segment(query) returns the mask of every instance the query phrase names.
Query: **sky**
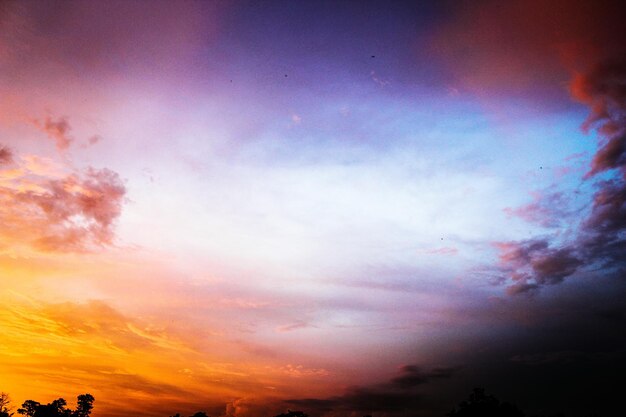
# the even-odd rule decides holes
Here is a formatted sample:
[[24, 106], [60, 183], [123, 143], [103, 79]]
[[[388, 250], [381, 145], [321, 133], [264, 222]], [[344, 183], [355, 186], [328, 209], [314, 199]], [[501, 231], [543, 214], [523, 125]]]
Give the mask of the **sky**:
[[163, 416], [205, 410], [211, 417], [258, 417], [298, 408], [313, 416], [442, 416], [477, 386], [534, 414], [610, 415], [621, 408], [619, 383], [626, 368], [626, 74], [625, 12], [617, 1], [271, 1], [48, 1], [1, 1], [0, 7], [0, 391], [9, 393], [16, 407], [29, 398], [45, 402], [89, 392], [96, 398], [94, 417]]

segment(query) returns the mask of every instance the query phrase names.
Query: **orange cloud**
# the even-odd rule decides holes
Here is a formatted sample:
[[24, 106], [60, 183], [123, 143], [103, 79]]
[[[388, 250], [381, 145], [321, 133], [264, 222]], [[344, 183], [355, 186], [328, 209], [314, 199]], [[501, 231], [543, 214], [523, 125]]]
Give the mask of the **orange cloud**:
[[233, 362], [232, 344], [225, 340], [211, 345], [222, 345], [223, 349], [207, 350], [199, 346], [198, 339], [209, 336], [190, 325], [184, 330], [171, 328], [165, 318], [139, 319], [125, 314], [102, 301], [46, 303], [5, 290], [0, 308], [0, 331], [3, 335], [0, 345], [0, 372], [3, 376], [3, 390], [10, 392], [16, 403], [29, 399], [45, 401], [59, 396], [70, 397], [81, 392], [90, 392], [96, 397], [98, 415], [112, 417], [126, 415], [162, 416], [177, 413], [189, 414], [198, 410], [205, 410], [218, 415], [226, 413], [227, 406], [253, 395], [258, 404], [271, 404], [278, 395], [303, 395], [312, 384], [322, 388], [330, 373], [324, 369], [308, 367], [299, 363], [285, 364], [270, 360], [262, 363], [245, 360]]
[[[3, 383], [17, 396], [33, 396], [66, 395], [76, 390], [93, 392], [99, 402], [100, 411], [106, 415], [111, 408], [122, 405], [122, 399], [170, 398], [174, 400], [192, 396], [181, 385], [185, 377], [177, 372], [180, 365], [179, 357], [194, 354], [181, 339], [157, 329], [148, 324], [128, 318], [103, 302], [91, 301], [84, 304], [69, 303], [53, 304], [39, 303], [31, 300], [28, 304], [9, 300], [0, 309], [0, 327], [4, 336], [0, 349], [0, 366], [3, 376]], [[121, 409], [134, 408], [128, 402]]]

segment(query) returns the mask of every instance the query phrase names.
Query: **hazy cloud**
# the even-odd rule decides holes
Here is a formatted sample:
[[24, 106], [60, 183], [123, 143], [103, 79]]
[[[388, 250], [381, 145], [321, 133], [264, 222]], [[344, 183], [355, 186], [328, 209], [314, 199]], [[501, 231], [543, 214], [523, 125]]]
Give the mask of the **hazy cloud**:
[[35, 125], [51, 139], [55, 142], [56, 148], [61, 152], [68, 149], [73, 140], [69, 135], [71, 128], [67, 117], [60, 117], [55, 120], [48, 115], [43, 121], [37, 120], [34, 121]]
[[483, 0], [455, 8], [451, 19], [436, 32], [429, 46], [463, 87], [487, 100], [509, 92], [520, 98], [527, 97], [529, 93], [539, 95], [544, 99], [540, 102], [533, 99], [533, 105], [548, 104], [552, 101], [562, 101], [562, 85], [568, 78], [568, 68], [584, 68], [607, 57], [616, 56], [623, 52], [625, 38], [623, 29], [623, 7], [619, 1], [609, 0], [588, 1], [584, 0], [558, 0], [547, 2], [540, 0], [518, 0], [503, 2], [495, 0]]
[[556, 192], [552, 193], [534, 193], [532, 202], [521, 207], [513, 208], [505, 208], [504, 210], [507, 214], [518, 217], [528, 222], [538, 224], [545, 227], [558, 227], [563, 219], [567, 217], [571, 214], [567, 207], [568, 202], [566, 196], [561, 192]]
[[99, 135], [94, 135], [90, 137], [89, 137], [88, 141], [88, 145], [94, 145], [101, 141], [102, 139], [103, 138]]
[[12, 163], [13, 161], [13, 155], [12, 151], [8, 147], [1, 145], [0, 146], [0, 165], [7, 165]]

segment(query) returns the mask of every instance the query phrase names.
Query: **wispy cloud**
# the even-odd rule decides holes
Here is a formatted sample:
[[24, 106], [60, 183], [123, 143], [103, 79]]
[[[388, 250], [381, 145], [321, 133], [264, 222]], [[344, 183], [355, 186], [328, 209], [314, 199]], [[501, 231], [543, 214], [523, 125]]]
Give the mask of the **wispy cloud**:
[[69, 148], [74, 139], [70, 135], [71, 127], [68, 118], [64, 116], [59, 117], [55, 120], [50, 116], [46, 116], [45, 120], [34, 120], [34, 124], [52, 140], [53, 140], [58, 151], [63, 152]]

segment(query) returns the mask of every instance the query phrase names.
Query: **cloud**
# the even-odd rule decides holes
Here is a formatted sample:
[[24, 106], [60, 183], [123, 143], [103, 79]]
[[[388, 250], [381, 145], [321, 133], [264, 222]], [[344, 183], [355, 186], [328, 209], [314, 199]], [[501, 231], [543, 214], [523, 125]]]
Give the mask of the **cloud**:
[[52, 119], [49, 115], [42, 121], [35, 119], [34, 124], [51, 139], [55, 142], [56, 148], [61, 152], [66, 151], [69, 147], [73, 140], [69, 135], [71, 128], [67, 117], [60, 117], [56, 120]]
[[[173, 336], [123, 314], [106, 303], [98, 300], [92, 300], [82, 303], [71, 302], [55, 303], [47, 303], [32, 301], [30, 305], [10, 302], [2, 310], [0, 325], [7, 326], [8, 338], [13, 339], [16, 344], [27, 343], [28, 339], [35, 340], [47, 340], [46, 344], [54, 351], [63, 352], [67, 354], [81, 356], [93, 354], [106, 356], [124, 354], [131, 354], [136, 351], [153, 351], [162, 353], [169, 350], [185, 351], [185, 345]], [[34, 343], [31, 348], [19, 353], [23, 355], [37, 354], [38, 347]]]
[[3, 165], [8, 165], [12, 163], [13, 161], [13, 155], [12, 151], [8, 147], [0, 145], [0, 166]]
[[99, 135], [94, 135], [88, 138], [88, 145], [94, 145], [102, 141], [102, 137]]
[[437, 368], [427, 371], [415, 365], [407, 365], [400, 368], [400, 375], [383, 384], [351, 387], [342, 395], [324, 399], [312, 398], [285, 400], [287, 404], [300, 407], [317, 413], [321, 413], [334, 411], [367, 412], [383, 411], [391, 413], [400, 411], [404, 412], [408, 410], [415, 412], [428, 408], [428, 401], [414, 389], [423, 385], [431, 383], [436, 380], [448, 379], [453, 377], [460, 369], [459, 367]]
[[418, 249], [415, 251], [419, 254], [434, 255], [439, 255], [452, 256], [457, 255], [459, 251], [456, 247], [437, 247], [439, 248]]
[[326, 377], [330, 375], [330, 373], [328, 370], [321, 368], [308, 368], [301, 365], [295, 365], [289, 364], [280, 368], [286, 376], [298, 378], [314, 376], [321, 377]]
[[[508, 290], [511, 295], [537, 290], [543, 285], [558, 284], [581, 269], [601, 268], [607, 273], [623, 270], [626, 264], [626, 59], [607, 59], [592, 67], [588, 72], [577, 74], [570, 85], [573, 96], [590, 107], [590, 114], [582, 126], [584, 130], [596, 129], [600, 139], [600, 146], [592, 161], [590, 169], [584, 178], [588, 180], [604, 172], [609, 178], [596, 181], [590, 212], [574, 232], [574, 238], [558, 243], [556, 237], [509, 243], [499, 245], [502, 253], [500, 258], [504, 265], [504, 269], [514, 283]], [[535, 203], [522, 209], [522, 213], [529, 213], [548, 220], [551, 214], [551, 205], [557, 205], [559, 201], [552, 201], [546, 208]]]
[[446, 379], [451, 378], [458, 369], [456, 368], [435, 368], [428, 372], [424, 372], [422, 369], [415, 365], [406, 365], [401, 368], [402, 375], [399, 376], [391, 380], [391, 384], [400, 388], [406, 389], [427, 383], [434, 379]]
[[[184, 405], [184, 409], [199, 402], [205, 404], [224, 404], [225, 399], [216, 400], [216, 396], [194, 387], [191, 377], [181, 374], [178, 370], [187, 367], [199, 369], [197, 352], [189, 347], [190, 336], [167, 330], [157, 321], [134, 318], [99, 300], [80, 302], [46, 303], [33, 299], [24, 302], [8, 295], [0, 307], [0, 329], [4, 335], [0, 346], [0, 366], [3, 370], [3, 382], [10, 386], [17, 381], [37, 379], [39, 385], [27, 393], [35, 398], [48, 395], [51, 386], [58, 392], [88, 390], [98, 399], [99, 409], [103, 415], [162, 415], [150, 407], [157, 405], [160, 409]], [[216, 367], [211, 367], [210, 375], [222, 374]], [[193, 398], [200, 390], [205, 398], [198, 400]], [[129, 398], [141, 398], [143, 401], [129, 401]], [[219, 392], [214, 383], [209, 389]]]
[[17, 196], [19, 201], [28, 206], [37, 206], [47, 221], [46, 231], [36, 241], [36, 245], [45, 250], [75, 251], [85, 249], [90, 242], [97, 245], [111, 244], [113, 236], [113, 221], [120, 215], [123, 200], [126, 190], [117, 173], [107, 169], [97, 170], [90, 167], [82, 176], [71, 175], [61, 180], [56, 180], [48, 182], [46, 191], [42, 193], [27, 192]]
[[58, 166], [51, 161], [33, 156], [22, 157], [16, 169], [0, 171], [0, 222], [3, 226], [0, 236], [0, 243], [16, 247], [26, 245], [44, 251], [78, 252], [89, 251], [101, 246], [111, 244], [114, 237], [114, 225], [122, 210], [126, 189], [118, 174], [108, 169], [97, 169], [90, 167], [83, 171], [67, 172], [63, 166]]
[[317, 327], [305, 321], [299, 320], [294, 323], [277, 327], [276, 331], [280, 333], [289, 332], [302, 329], [309, 328], [313, 328]]
[[568, 198], [562, 192], [546, 193], [534, 193], [532, 202], [521, 207], [514, 208], [508, 207], [503, 210], [509, 215], [518, 217], [528, 222], [538, 224], [545, 227], [559, 227], [562, 221], [572, 213], [567, 209]]
[[251, 398], [246, 397], [242, 398], [238, 398], [227, 403], [225, 408], [224, 417], [256, 417], [262, 415], [268, 416], [275, 415], [280, 413], [278, 405], [269, 403], [267, 400], [261, 400], [257, 398]]
[[[38, 4], [21, 4], [10, 2], [3, 2], [2, 28], [0, 32], [0, 59], [7, 79], [20, 82], [24, 79], [37, 80], [42, 78], [68, 80], [78, 78], [77, 68], [103, 77], [123, 71], [127, 75], [139, 69], [147, 70], [159, 62], [161, 74], [179, 68], [183, 64], [191, 65], [189, 55], [198, 50], [200, 43], [210, 41], [218, 29], [217, 18], [220, 10], [227, 7], [220, 5], [188, 3], [176, 6], [166, 1], [154, 1], [149, 14], [142, 5], [133, 2], [115, 1], [106, 4], [88, 3], [65, 4], [61, 2]], [[120, 62], [126, 63], [122, 69]]]
[[540, 94], [544, 99], [541, 104], [548, 104], [552, 101], [562, 102], [562, 86], [568, 77], [567, 69], [585, 68], [609, 56], [619, 56], [626, 40], [622, 28], [623, 8], [619, 1], [609, 0], [588, 1], [584, 0], [557, 0], [548, 2], [540, 0], [512, 0], [504, 3], [496, 0], [484, 0], [461, 5], [455, 8], [451, 19], [436, 31], [429, 46], [452, 75], [467, 89], [487, 99], [508, 94], [524, 99], [530, 94]]
[[503, 251], [500, 258], [510, 269], [511, 278], [519, 285], [514, 292], [522, 288], [532, 289], [527, 286], [531, 279], [535, 285], [547, 285], [560, 283], [564, 278], [573, 274], [582, 264], [582, 260], [577, 257], [573, 249], [569, 247], [561, 248], [550, 248], [548, 241], [541, 239], [499, 245]]
[[544, 352], [529, 354], [516, 355], [511, 358], [511, 361], [525, 364], [526, 365], [534, 366], [550, 364], [568, 365], [578, 363], [576, 362], [584, 361], [595, 356], [607, 355], [608, 354], [603, 352], [599, 353], [594, 353], [571, 350], [564, 350], [566, 351]]
[[619, 60], [610, 60], [597, 65], [587, 73], [577, 74], [571, 85], [571, 90], [574, 97], [590, 107], [591, 113], [583, 125], [585, 131], [595, 126], [604, 139], [600, 149], [594, 157], [591, 169], [587, 175], [589, 177], [601, 172], [612, 169], [618, 169], [623, 170], [626, 162], [626, 58]]

